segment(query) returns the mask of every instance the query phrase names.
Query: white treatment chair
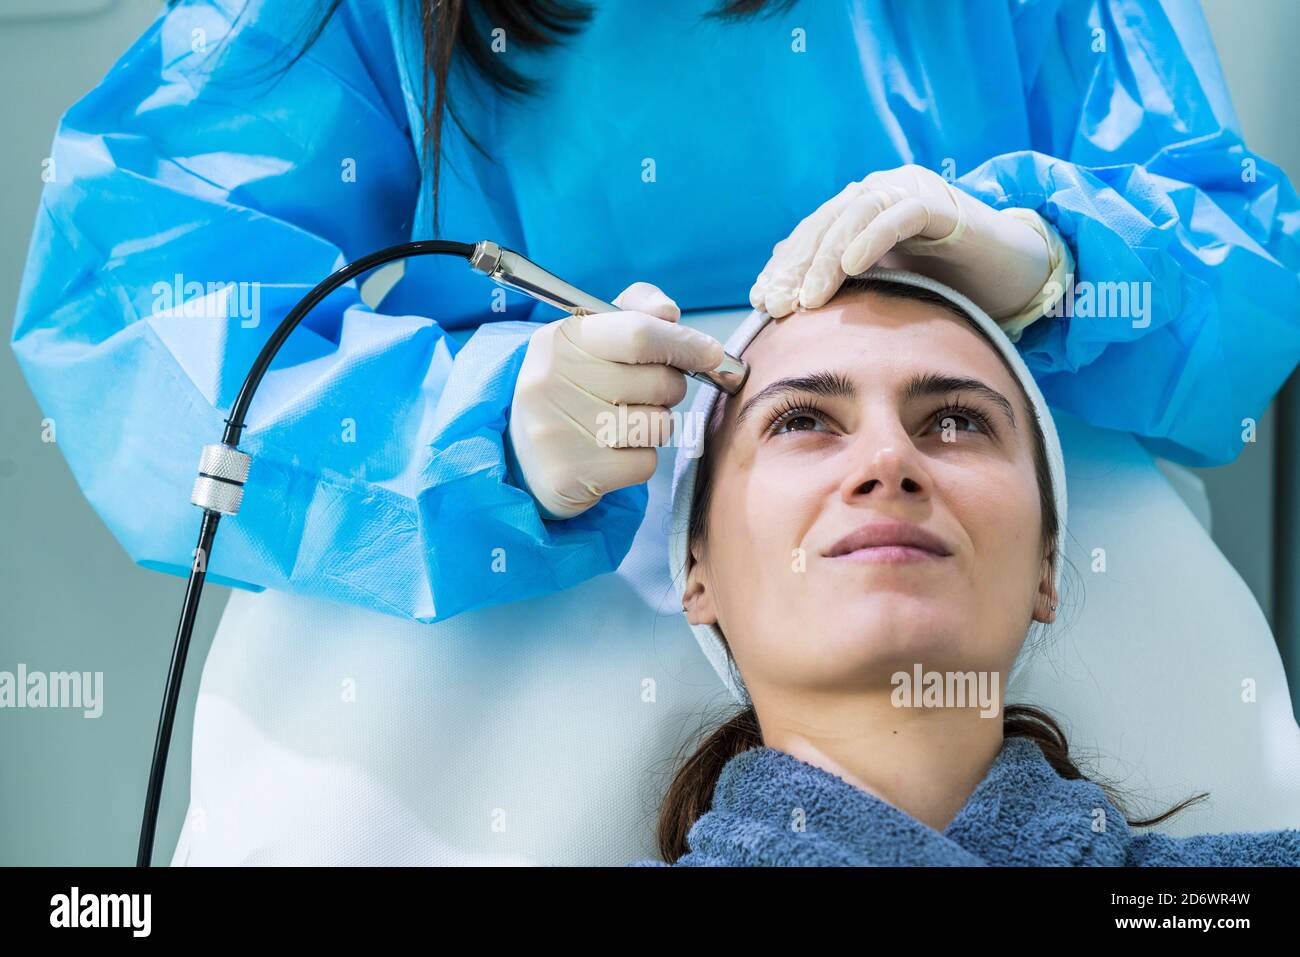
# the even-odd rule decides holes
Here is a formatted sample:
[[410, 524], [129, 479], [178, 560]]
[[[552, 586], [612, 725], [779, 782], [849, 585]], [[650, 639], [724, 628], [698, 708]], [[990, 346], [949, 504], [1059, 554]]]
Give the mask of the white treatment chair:
[[[664, 454], [650, 484], [647, 517], [620, 569], [562, 593], [474, 612], [432, 626], [268, 591], [233, 593], [202, 674], [194, 738], [191, 806], [173, 864], [452, 864], [620, 865], [654, 855], [655, 813], [681, 743], [708, 718], [728, 714], [731, 701], [701, 653], [674, 599], [666, 558], [672, 454]], [[1153, 814], [1200, 790], [1212, 796], [1157, 828], [1173, 835], [1300, 826], [1300, 738], [1274, 638], [1252, 594], [1206, 533], [1207, 503], [1192, 473], [1154, 461], [1131, 436], [1100, 430], [1062, 413], [1057, 419], [1069, 476], [1070, 522], [1064, 616], [1007, 699], [1046, 707], [1061, 721], [1077, 759], [1122, 786], [1134, 813]], [[682, 320], [724, 340], [746, 312], [685, 315]], [[1105, 550], [1105, 572], [1092, 570], [1097, 548]], [[1165, 473], [1185, 489], [1191, 509]]]

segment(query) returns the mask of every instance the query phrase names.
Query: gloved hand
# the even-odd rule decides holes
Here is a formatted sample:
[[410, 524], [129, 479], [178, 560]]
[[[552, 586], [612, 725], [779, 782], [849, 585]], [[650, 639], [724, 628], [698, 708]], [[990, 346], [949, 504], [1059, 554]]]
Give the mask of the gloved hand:
[[[700, 371], [716, 368], [725, 353], [721, 342], [679, 323], [680, 309], [656, 286], [639, 281], [626, 288], [613, 302], [623, 311], [565, 318], [548, 324], [532, 334], [515, 388], [506, 437], [508, 462], [548, 520], [570, 518], [594, 506], [606, 493], [650, 480], [658, 462], [654, 446], [665, 444], [674, 430], [669, 408], [682, 400], [688, 388], [683, 370]], [[620, 416], [619, 403], [628, 405]]]
[[1032, 210], [1019, 208], [997, 210], [952, 185], [941, 176], [921, 166], [909, 165], [872, 174], [848, 186], [800, 222], [791, 235], [774, 246], [772, 255], [750, 291], [750, 305], [779, 318], [799, 308], [818, 308], [832, 297], [848, 275], [858, 275], [874, 265], [912, 270], [939, 280], [968, 296], [1017, 340], [1021, 329], [1040, 316], [1053, 298], [1043, 289], [1050, 279], [1058, 282], [1056, 297], [1065, 286], [1065, 275], [1073, 270], [1073, 258], [1053, 226]]

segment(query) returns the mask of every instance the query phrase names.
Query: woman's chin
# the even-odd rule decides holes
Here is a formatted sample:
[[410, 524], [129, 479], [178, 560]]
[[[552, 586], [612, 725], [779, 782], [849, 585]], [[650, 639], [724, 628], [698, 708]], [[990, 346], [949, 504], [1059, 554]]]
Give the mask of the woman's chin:
[[853, 635], [873, 646], [887, 644], [900, 648], [949, 646], [954, 636], [964, 634], [971, 624], [961, 612], [967, 606], [952, 591], [938, 592], [932, 588], [894, 586], [867, 591], [851, 596], [840, 592], [828, 598], [817, 617], [840, 634]]

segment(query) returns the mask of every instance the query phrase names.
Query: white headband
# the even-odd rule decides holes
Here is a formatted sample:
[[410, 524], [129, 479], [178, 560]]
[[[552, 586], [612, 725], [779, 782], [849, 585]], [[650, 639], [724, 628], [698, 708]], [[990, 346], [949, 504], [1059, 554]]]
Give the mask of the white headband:
[[[983, 329], [1016, 374], [1037, 415], [1043, 435], [1054, 491], [1058, 526], [1055, 586], [1059, 596], [1067, 515], [1067, 499], [1064, 461], [1053, 417], [1037, 385], [1011, 339], [1001, 327], [969, 299], [934, 279], [904, 270], [873, 268], [862, 275], [921, 288], [940, 294], [961, 308]], [[669, 561], [679, 600], [685, 596], [688, 549], [689, 520], [695, 488], [697, 469], [713, 407], [721, 391], [707, 383], [700, 383], [690, 409], [690, 419], [701, 427], [682, 431], [683, 445], [678, 449], [674, 466]], [[751, 703], [741, 676], [729, 657], [717, 625], [691, 625], [701, 649], [734, 698], [744, 706]], [[755, 310], [744, 320], [725, 344], [727, 352], [738, 357], [772, 318], [766, 312]], [[1032, 633], [1041, 623], [1033, 622], [1008, 677], [1009, 687], [1021, 670]]]

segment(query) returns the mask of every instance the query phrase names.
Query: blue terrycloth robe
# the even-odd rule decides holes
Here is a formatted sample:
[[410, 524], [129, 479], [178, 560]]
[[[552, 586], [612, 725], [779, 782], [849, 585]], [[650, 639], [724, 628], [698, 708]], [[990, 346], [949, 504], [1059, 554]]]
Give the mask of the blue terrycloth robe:
[[[942, 834], [843, 778], [777, 749], [757, 746], [730, 759], [719, 776], [711, 808], [688, 831], [689, 852], [675, 863], [680, 866], [1046, 866], [1300, 865], [1300, 830], [1212, 834], [1175, 838], [1146, 830], [1138, 834], [1095, 782], [1060, 778], [1035, 741], [1019, 736], [1006, 739], [992, 767]], [[669, 866], [660, 861], [643, 860], [628, 866]]]

